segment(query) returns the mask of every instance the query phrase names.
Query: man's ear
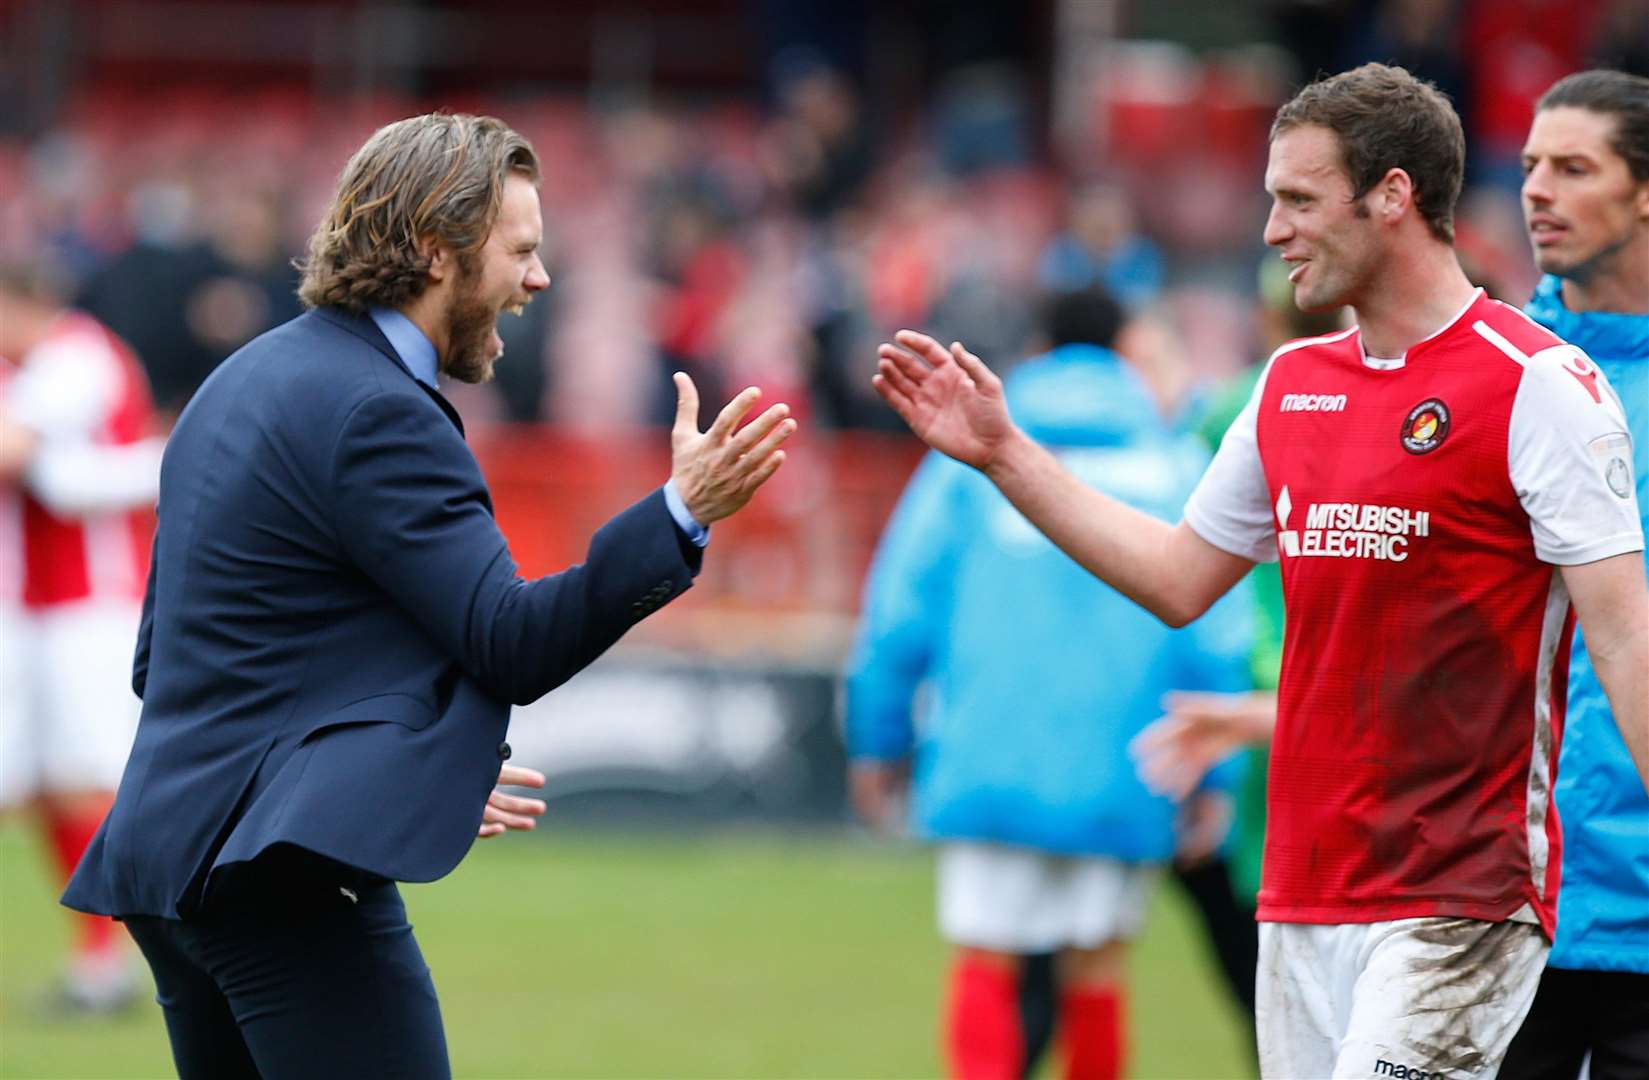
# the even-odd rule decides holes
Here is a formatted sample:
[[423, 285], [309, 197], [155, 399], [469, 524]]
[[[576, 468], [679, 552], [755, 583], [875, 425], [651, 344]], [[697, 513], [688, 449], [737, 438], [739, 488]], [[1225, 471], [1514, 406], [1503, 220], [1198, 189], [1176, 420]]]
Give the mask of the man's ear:
[[1405, 211], [1414, 206], [1414, 191], [1412, 179], [1406, 171], [1400, 168], [1391, 168], [1375, 187], [1376, 198], [1375, 209], [1380, 221], [1394, 225], [1402, 216]]
[[1635, 200], [1636, 210], [1639, 220], [1649, 223], [1649, 181], [1644, 181], [1636, 185]]
[[432, 283], [439, 283], [445, 280], [452, 272], [455, 265], [455, 258], [452, 249], [437, 239], [432, 233], [419, 238], [417, 244], [420, 255], [428, 261], [428, 273]]

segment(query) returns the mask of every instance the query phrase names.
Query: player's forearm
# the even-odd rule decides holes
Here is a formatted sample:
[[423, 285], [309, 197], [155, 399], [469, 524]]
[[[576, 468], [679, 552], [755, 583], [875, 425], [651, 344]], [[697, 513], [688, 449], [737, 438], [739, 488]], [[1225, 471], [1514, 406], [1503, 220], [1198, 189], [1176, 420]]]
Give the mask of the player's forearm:
[[1218, 595], [1198, 596], [1194, 576], [1175, 567], [1175, 527], [1087, 486], [1060, 465], [1053, 455], [1021, 432], [1015, 434], [986, 468], [986, 474], [1025, 517], [1081, 566], [1170, 625], [1181, 626], [1200, 615]]
[[1645, 786], [1649, 791], [1649, 628], [1640, 623], [1634, 634], [1608, 641], [1597, 648], [1587, 639], [1588, 655], [1609, 700], [1613, 716]]

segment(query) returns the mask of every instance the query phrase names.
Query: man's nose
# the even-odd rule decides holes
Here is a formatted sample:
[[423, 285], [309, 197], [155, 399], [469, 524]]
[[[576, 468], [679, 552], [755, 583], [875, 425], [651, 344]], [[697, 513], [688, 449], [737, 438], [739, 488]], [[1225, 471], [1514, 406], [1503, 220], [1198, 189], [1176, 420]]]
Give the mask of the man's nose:
[[1270, 246], [1278, 246], [1287, 241], [1292, 234], [1292, 228], [1288, 224], [1285, 216], [1278, 205], [1273, 205], [1266, 222], [1263, 234], [1263, 241]]
[[1552, 199], [1550, 183], [1550, 171], [1545, 164], [1536, 164], [1525, 176], [1521, 192], [1524, 200], [1535, 203], [1549, 203]]
[[540, 258], [534, 254], [531, 266], [526, 277], [523, 282], [523, 287], [530, 292], [540, 291], [548, 287], [550, 283], [550, 278]]

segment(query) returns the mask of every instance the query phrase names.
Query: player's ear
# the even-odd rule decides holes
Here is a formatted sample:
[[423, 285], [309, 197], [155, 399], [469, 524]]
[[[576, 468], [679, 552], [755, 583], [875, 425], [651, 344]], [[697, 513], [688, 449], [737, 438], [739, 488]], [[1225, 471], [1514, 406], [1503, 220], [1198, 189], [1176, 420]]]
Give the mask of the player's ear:
[[1414, 192], [1412, 179], [1406, 171], [1400, 168], [1393, 168], [1374, 186], [1377, 199], [1375, 210], [1379, 220], [1386, 224], [1395, 224], [1414, 203]]

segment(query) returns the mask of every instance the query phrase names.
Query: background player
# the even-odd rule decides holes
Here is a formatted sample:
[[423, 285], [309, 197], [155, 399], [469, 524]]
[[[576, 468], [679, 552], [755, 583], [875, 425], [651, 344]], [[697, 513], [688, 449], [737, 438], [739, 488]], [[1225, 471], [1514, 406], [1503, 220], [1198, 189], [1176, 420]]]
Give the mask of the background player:
[[[147, 527], [135, 511], [155, 501], [161, 440], [152, 437], [148, 384], [131, 351], [94, 319], [66, 309], [42, 268], [0, 264], [0, 423], [6, 430], [0, 461], [0, 529], [4, 529], [3, 674], [0, 703], [0, 807], [35, 804], [59, 872], [66, 881], [111, 804], [136, 726], [140, 703], [130, 689], [129, 671], [144, 580]], [[105, 916], [74, 915], [78, 933], [56, 1008], [79, 1012], [110, 1011], [135, 1001], [134, 967], [124, 934]]]
[[1359, 327], [1280, 350], [1175, 527], [1091, 491], [1012, 423], [996, 377], [971, 353], [907, 330], [881, 349], [876, 388], [929, 444], [981, 469], [1026, 516], [1082, 564], [1173, 625], [1193, 620], [1255, 564], [1281, 555], [1289, 618], [1272, 763], [1262, 918], [1258, 1027], [1266, 1075], [1386, 1076], [1398, 1069], [1493, 1075], [1533, 995], [1554, 914], [1558, 839], [1548, 785], [1563, 712], [1571, 598], [1641, 777], [1649, 778], [1649, 612], [1636, 499], [1612, 490], [1607, 478], [1619, 457], [1598, 452], [1626, 445], [1625, 420], [1606, 380], [1580, 352], [1469, 285], [1452, 248], [1452, 214], [1463, 174], [1464, 136], [1447, 99], [1398, 68], [1370, 64], [1309, 86], [1281, 108], [1273, 124], [1266, 187], [1274, 199], [1264, 238], [1285, 258], [1300, 307], [1352, 306]]
[[[1576, 638], [1572, 660], [1568, 717], [1554, 792], [1563, 825], [1564, 853], [1557, 934], [1533, 1007], [1500, 1072], [1508, 1080], [1575, 1076], [1589, 1051], [1592, 1080], [1649, 1076], [1649, 861], [1649, 798], [1635, 777], [1630, 754], [1618, 731], [1583, 635]], [[1649, 191], [1649, 79], [1611, 71], [1589, 71], [1560, 80], [1541, 99], [1524, 151], [1523, 205], [1536, 263], [1546, 274], [1527, 310], [1534, 319], [1585, 351], [1606, 373], [1622, 400], [1633, 439], [1633, 468], [1616, 470], [1619, 483], [1635, 474], [1639, 511], [1649, 508]]]
[[[883, 536], [866, 590], [865, 615], [848, 679], [847, 733], [854, 800], [862, 817], [885, 826], [901, 807], [915, 757], [915, 825], [939, 842], [938, 905], [941, 932], [955, 947], [945, 1019], [945, 1050], [953, 1074], [970, 1078], [1028, 1075], [1056, 1020], [1067, 1076], [1120, 1077], [1125, 1056], [1125, 966], [1128, 944], [1140, 929], [1155, 871], [1175, 853], [1177, 806], [1143, 788], [1126, 753], [1127, 741], [1153, 718], [1163, 691], [1183, 685], [1226, 691], [1247, 687], [1248, 619], [1239, 596], [1191, 630], [1173, 632], [1082, 571], [1041, 536], [977, 473], [935, 453], [918, 470]], [[1176, 514], [1208, 458], [1193, 438], [1175, 433], [1162, 418], [1142, 375], [1111, 350], [1124, 317], [1117, 302], [1098, 288], [1056, 296], [1048, 307], [1052, 350], [1019, 366], [1007, 386], [1017, 414], [1071, 469], [1133, 506]], [[1183, 839], [1204, 856], [1217, 846], [1230, 815], [1227, 795], [1203, 790], [1184, 807], [1198, 824]], [[1053, 962], [1057, 994], [1045, 996], [1039, 975]], [[912, 716], [925, 683], [932, 707]]]

